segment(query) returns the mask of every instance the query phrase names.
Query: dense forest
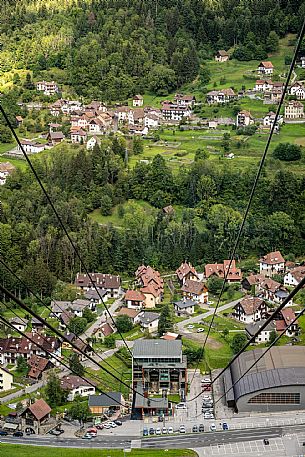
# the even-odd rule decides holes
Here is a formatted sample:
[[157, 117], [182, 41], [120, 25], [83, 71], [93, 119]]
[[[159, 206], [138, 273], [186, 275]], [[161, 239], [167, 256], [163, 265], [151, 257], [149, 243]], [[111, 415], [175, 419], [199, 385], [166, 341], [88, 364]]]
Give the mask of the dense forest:
[[244, 60], [265, 58], [272, 45], [274, 33], [281, 37], [289, 32], [298, 33], [305, 13], [304, 1], [294, 0], [92, 0], [2, 0], [0, 15], [0, 76], [14, 69], [31, 70], [35, 78], [55, 78], [59, 84], [73, 89], [77, 95], [106, 100], [123, 100], [136, 93], [142, 93], [145, 89], [162, 95], [194, 79], [197, 75], [201, 64], [218, 49], [227, 49], [235, 45], [235, 57]]
[[[181, 168], [177, 174], [173, 174], [161, 156], [157, 155], [150, 164], [138, 163], [132, 171], [124, 166], [116, 138], [103, 141], [102, 146], [88, 152], [80, 146], [69, 149], [65, 146], [53, 153], [49, 160], [35, 159], [35, 166], [71, 235], [83, 256], [90, 270], [109, 272], [133, 272], [143, 260], [163, 269], [175, 269], [185, 257], [197, 265], [210, 261], [221, 260], [227, 257], [238, 229], [254, 178], [254, 171], [246, 170], [242, 173], [228, 167], [215, 167], [212, 162], [201, 158], [199, 153], [190, 169]], [[0, 190], [1, 210], [0, 237], [0, 251], [5, 261], [11, 265], [35, 291], [48, 296], [54, 288], [57, 280], [72, 281], [79, 268], [79, 263], [32, 174], [28, 171], [17, 170]], [[305, 179], [281, 169], [262, 176], [238, 251], [238, 257], [257, 256], [270, 250], [279, 249], [290, 257], [304, 255]], [[123, 227], [102, 226], [92, 223], [87, 214], [94, 209], [101, 208], [104, 214], [111, 210], [113, 205], [119, 205]], [[127, 208], [121, 204], [132, 198], [145, 200], [156, 208], [155, 216], [149, 216], [131, 204]], [[160, 208], [169, 204], [179, 204], [185, 207], [182, 214], [165, 215]], [[1, 269], [1, 276], [5, 284], [14, 287], [14, 281], [7, 272]]]

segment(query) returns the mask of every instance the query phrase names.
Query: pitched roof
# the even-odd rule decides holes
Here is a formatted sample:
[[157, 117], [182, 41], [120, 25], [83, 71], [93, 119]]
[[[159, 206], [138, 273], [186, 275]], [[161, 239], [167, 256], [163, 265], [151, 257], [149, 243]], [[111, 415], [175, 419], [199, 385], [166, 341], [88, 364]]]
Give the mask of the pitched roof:
[[146, 311], [142, 313], [141, 313], [139, 317], [139, 320], [141, 324], [148, 324], [155, 321], [159, 319], [160, 315], [158, 313], [148, 312], [150, 311]]
[[51, 140], [53, 140], [64, 139], [65, 137], [63, 133], [63, 132], [58, 131], [60, 132], [50, 132], [49, 135]]
[[127, 302], [127, 300], [134, 301], [142, 301], [146, 298], [145, 297], [141, 291], [133, 290], [127, 290], [124, 298]]
[[176, 340], [152, 339], [144, 339], [140, 340], [135, 340], [133, 350], [133, 355], [135, 358], [140, 357], [165, 357], [169, 356], [175, 358], [182, 356], [182, 344], [181, 340]]
[[28, 321], [28, 320], [24, 318], [22, 318], [18, 316], [17, 316], [10, 319], [10, 323], [14, 325], [14, 324], [19, 325], [24, 325], [26, 328]]
[[[248, 324], [245, 328], [246, 331], [251, 337], [255, 335], [257, 332], [262, 326], [266, 321], [266, 319], [261, 319], [261, 320]], [[276, 326], [274, 321], [271, 321], [264, 329], [263, 331], [271, 331], [276, 329]]]
[[189, 279], [187, 279], [184, 284], [182, 288], [182, 291], [188, 293], [194, 294], [196, 295], [200, 295], [204, 292], [207, 291], [207, 288], [204, 283], [198, 281], [194, 281]]
[[1, 162], [0, 165], [0, 171], [4, 172], [8, 172], [8, 173], [12, 172], [17, 168], [14, 165], [9, 162]]
[[[285, 262], [284, 258], [282, 256], [280, 251], [275, 251], [267, 254], [260, 259], [260, 262], [263, 263], [270, 265], [274, 265]], [[273, 112], [272, 114], [274, 114]]]
[[182, 300], [179, 301], [175, 302], [174, 301], [174, 305], [181, 309], [184, 309], [189, 307], [197, 305], [196, 304], [196, 302], [192, 300], [186, 299]]
[[[120, 276], [113, 275], [109, 274], [95, 273], [90, 273], [93, 282], [98, 288], [107, 289], [118, 289], [121, 283]], [[81, 287], [93, 287], [90, 278], [84, 273], [77, 273], [75, 281], [76, 286]]]
[[161, 335], [161, 339], [170, 340], [177, 340], [179, 338], [179, 334], [171, 332], [169, 332], [165, 333], [162, 337]]
[[133, 98], [133, 100], [143, 100], [143, 96], [139, 95], [135, 95]]
[[30, 405], [27, 409], [31, 411], [31, 412], [37, 420], [41, 420], [51, 412], [51, 407], [46, 403], [44, 399], [38, 399], [34, 404]]
[[250, 296], [246, 297], [239, 302], [240, 305], [243, 309], [245, 313], [245, 314], [250, 315], [254, 314], [257, 310], [264, 302], [264, 300], [260, 298], [256, 297], [255, 297]]
[[195, 269], [190, 262], [183, 262], [180, 266], [176, 271], [177, 276], [180, 281], [187, 275], [190, 273], [198, 277], [197, 273]]
[[301, 266], [299, 266], [294, 268], [290, 270], [290, 274], [294, 277], [295, 280], [299, 282], [304, 278], [305, 274], [305, 265]]
[[98, 395], [90, 395], [88, 401], [88, 406], [91, 407], [104, 407], [117, 406], [121, 406], [121, 403], [125, 401], [124, 400], [122, 394], [119, 392], [108, 392], [109, 397], [104, 394]]
[[41, 357], [37, 355], [32, 355], [28, 361], [27, 362], [27, 363], [31, 368], [28, 374], [29, 377], [37, 379], [40, 375], [46, 368], [47, 366], [50, 362], [49, 360], [43, 357]]
[[92, 388], [92, 384], [97, 385], [97, 384], [92, 381], [89, 382], [88, 380], [79, 377], [74, 375], [70, 375], [63, 377], [60, 381], [61, 387], [65, 390], [71, 390], [79, 388], [81, 386], [91, 386]]
[[271, 61], [262, 61], [261, 63], [260, 61], [259, 67], [269, 68], [269, 69], [274, 67]]
[[250, 275], [243, 280], [247, 281], [252, 287], [252, 285], [256, 285], [259, 284], [265, 280], [265, 277], [263, 275], [259, 274], [254, 274]]
[[[209, 264], [205, 265], [205, 274], [206, 278], [208, 278], [212, 275], [214, 274], [221, 278], [224, 278], [230, 262], [229, 260], [224, 260], [224, 264]], [[232, 260], [230, 269], [228, 274], [227, 277], [228, 280], [241, 280], [242, 278], [242, 274], [240, 269], [235, 267], [237, 266], [236, 265], [235, 260]]]
[[103, 334], [106, 337], [114, 333], [114, 331], [110, 324], [106, 322], [106, 323], [101, 324], [100, 328], [96, 330], [100, 330]]
[[278, 282], [270, 278], [266, 278], [265, 280], [260, 283], [260, 288], [264, 289], [269, 290], [274, 293], [283, 286]]
[[230, 55], [226, 52], [228, 51], [222, 50], [218, 50], [217, 53], [217, 55], [219, 55], [223, 57], [228, 56]]
[[291, 324], [291, 323], [296, 317], [294, 310], [291, 308], [284, 308], [281, 310], [281, 314], [287, 326]]

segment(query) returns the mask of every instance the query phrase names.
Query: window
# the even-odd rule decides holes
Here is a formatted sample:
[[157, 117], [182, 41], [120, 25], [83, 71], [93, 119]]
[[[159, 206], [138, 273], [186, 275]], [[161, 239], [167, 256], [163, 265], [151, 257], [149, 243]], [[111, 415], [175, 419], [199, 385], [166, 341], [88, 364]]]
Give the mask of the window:
[[300, 404], [300, 393], [279, 393], [268, 392], [264, 393], [261, 393], [251, 398], [248, 402], [250, 404]]

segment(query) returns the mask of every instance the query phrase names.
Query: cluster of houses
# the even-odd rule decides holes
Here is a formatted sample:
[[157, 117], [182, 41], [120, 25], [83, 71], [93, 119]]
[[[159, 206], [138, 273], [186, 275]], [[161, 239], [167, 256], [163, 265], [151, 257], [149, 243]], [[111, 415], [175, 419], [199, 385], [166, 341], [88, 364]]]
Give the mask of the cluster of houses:
[[15, 170], [16, 169], [14, 165], [13, 165], [9, 162], [0, 162], [0, 185], [4, 185], [6, 182], [8, 176], [12, 174]]

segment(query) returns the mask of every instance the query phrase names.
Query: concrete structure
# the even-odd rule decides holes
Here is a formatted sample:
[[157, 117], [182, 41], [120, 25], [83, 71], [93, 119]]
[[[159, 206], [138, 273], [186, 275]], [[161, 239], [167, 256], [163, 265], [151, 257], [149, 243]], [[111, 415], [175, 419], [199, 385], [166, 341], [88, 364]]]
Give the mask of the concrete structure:
[[187, 385], [187, 362], [186, 358], [182, 353], [182, 344], [181, 340], [171, 340], [157, 339], [145, 340], [135, 340], [133, 351], [133, 357], [132, 376], [134, 388], [139, 383], [143, 385], [145, 391], [149, 393], [163, 394], [178, 393], [185, 396]]
[[3, 367], [0, 366], [0, 392], [3, 392], [11, 389], [12, 387], [13, 380], [13, 376], [8, 370]]
[[224, 380], [224, 384], [225, 390], [229, 389], [237, 380], [236, 386], [226, 394], [227, 405], [235, 407], [238, 412], [273, 412], [305, 409], [305, 346], [273, 346], [264, 356], [241, 380], [237, 381], [255, 361], [261, 356], [265, 349], [258, 349], [242, 353], [225, 373]]

